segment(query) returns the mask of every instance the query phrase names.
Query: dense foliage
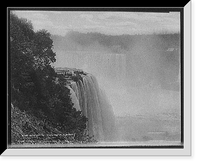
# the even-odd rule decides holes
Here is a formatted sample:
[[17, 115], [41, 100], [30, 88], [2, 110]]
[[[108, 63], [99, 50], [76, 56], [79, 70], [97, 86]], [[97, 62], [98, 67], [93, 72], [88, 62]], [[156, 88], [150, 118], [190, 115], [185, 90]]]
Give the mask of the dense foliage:
[[70, 98], [70, 93], [69, 89], [65, 87], [65, 80], [63, 76], [57, 74], [51, 64], [57, 60], [55, 58], [56, 54], [52, 51], [53, 43], [50, 33], [49, 34], [46, 30], [42, 30], [35, 32], [31, 23], [25, 19], [18, 18], [15, 14], [11, 13], [10, 16], [10, 49], [9, 49], [11, 73], [11, 101], [13, 105], [21, 110], [29, 113], [41, 119], [42, 121], [49, 122], [56, 127], [60, 131], [68, 133], [73, 132], [82, 135], [84, 130], [86, 126], [87, 119], [79, 112], [74, 108]]

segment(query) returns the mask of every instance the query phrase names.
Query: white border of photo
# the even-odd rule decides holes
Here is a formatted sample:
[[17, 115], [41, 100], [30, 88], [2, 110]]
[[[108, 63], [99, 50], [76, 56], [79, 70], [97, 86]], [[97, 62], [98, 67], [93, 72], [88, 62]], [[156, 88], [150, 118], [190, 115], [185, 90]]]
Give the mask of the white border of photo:
[[184, 8], [184, 141], [183, 148], [127, 148], [75, 148], [65, 149], [67, 148], [55, 149], [39, 149], [35, 148], [31, 149], [7, 149], [1, 154], [4, 156], [15, 156], [19, 155], [28, 156], [99, 156], [97, 155], [104, 156], [129, 156], [133, 155], [137, 156], [141, 155], [142, 156], [191, 156], [191, 100], [191, 2], [190, 0]]

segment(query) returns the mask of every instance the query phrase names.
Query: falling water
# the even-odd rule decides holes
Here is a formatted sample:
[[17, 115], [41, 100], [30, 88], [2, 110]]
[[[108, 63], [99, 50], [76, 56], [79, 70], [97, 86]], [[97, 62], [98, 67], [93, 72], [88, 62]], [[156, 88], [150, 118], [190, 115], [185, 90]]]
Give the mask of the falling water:
[[87, 127], [89, 134], [99, 141], [116, 141], [125, 142], [156, 140], [180, 140], [180, 116], [181, 112], [180, 103], [180, 91], [176, 89], [171, 88], [180, 83], [176, 61], [172, 61], [170, 56], [159, 54], [160, 52], [155, 50], [151, 51], [139, 47], [137, 52], [136, 49], [130, 53], [109, 53], [78, 51], [74, 51], [62, 52], [67, 54], [63, 60], [66, 67], [81, 69], [89, 74], [82, 77], [83, 81], [73, 82], [71, 85], [71, 92], [73, 96], [73, 101], [77, 110], [81, 110], [83, 114], [89, 119]]
[[88, 119], [88, 124], [87, 126], [88, 132], [90, 136], [94, 136], [95, 139], [99, 141], [108, 141], [113, 140], [115, 131], [115, 121], [114, 114], [112, 108], [112, 107], [109, 103], [108, 99], [107, 99], [105, 94], [99, 87], [96, 79], [93, 75], [89, 74], [87, 74], [87, 75], [83, 77], [83, 81], [79, 80], [78, 82], [72, 82], [71, 87], [75, 93], [78, 100], [78, 108], [79, 106], [84, 116], [85, 115]]

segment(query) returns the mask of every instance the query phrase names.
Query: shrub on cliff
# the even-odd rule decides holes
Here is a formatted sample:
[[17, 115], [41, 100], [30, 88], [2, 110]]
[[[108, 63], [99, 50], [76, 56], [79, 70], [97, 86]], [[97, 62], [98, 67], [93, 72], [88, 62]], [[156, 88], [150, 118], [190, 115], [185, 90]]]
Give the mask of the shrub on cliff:
[[[77, 114], [75, 109], [73, 107], [70, 97], [70, 93], [69, 89], [65, 87], [64, 77], [57, 75], [54, 69], [51, 64], [57, 60], [55, 58], [56, 54], [52, 51], [53, 43], [50, 34], [46, 30], [42, 30], [35, 32], [31, 23], [25, 19], [19, 19], [15, 14], [11, 13], [10, 16], [10, 25], [9, 48], [11, 76], [11, 102], [21, 110], [29, 111], [36, 116], [43, 119], [48, 120], [61, 130], [67, 132], [71, 132], [75, 130], [79, 130], [83, 131], [86, 126], [86, 118], [80, 114]], [[80, 120], [79, 124], [76, 123]]]

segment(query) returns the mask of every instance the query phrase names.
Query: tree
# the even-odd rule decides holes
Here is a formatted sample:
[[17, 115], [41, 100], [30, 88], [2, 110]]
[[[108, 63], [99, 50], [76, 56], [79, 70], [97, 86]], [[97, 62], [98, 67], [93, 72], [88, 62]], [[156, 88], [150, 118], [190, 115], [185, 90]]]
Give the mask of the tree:
[[33, 89], [33, 85], [30, 81], [30, 77], [28, 73], [33, 71], [33, 65], [34, 61], [33, 52], [31, 51], [34, 45], [33, 42], [34, 33], [33, 28], [31, 23], [24, 19], [20, 19], [15, 15], [11, 13], [10, 20], [10, 49], [11, 69], [11, 94], [12, 100], [14, 103], [17, 99], [18, 103], [20, 103], [20, 100], [18, 99], [19, 97], [25, 106], [27, 102], [28, 101], [24, 99], [26, 98], [24, 94], [27, 93], [31, 92]]
[[35, 33], [34, 42], [35, 43], [34, 56], [36, 66], [34, 67], [40, 67], [40, 69], [42, 69], [54, 62], [56, 61], [55, 57], [55, 53], [52, 51], [53, 43], [53, 42], [50, 37], [50, 33], [49, 33], [45, 30], [41, 30]]
[[32, 24], [28, 20], [24, 19], [19, 19], [15, 14], [11, 13], [10, 16], [10, 47], [11, 69], [11, 102], [18, 107], [23, 110], [29, 110], [38, 117], [45, 118], [52, 122], [56, 125], [60, 125], [62, 130], [68, 131], [75, 132], [76, 129], [83, 131], [86, 126], [86, 118], [79, 113], [77, 113], [73, 106], [70, 96], [70, 90], [65, 87], [65, 80], [63, 76], [57, 75], [54, 69], [51, 64], [57, 60], [55, 58], [56, 54], [52, 51], [53, 43], [50, 33], [45, 30], [34, 32]]
[[[56, 75], [54, 69], [49, 65], [55, 61], [55, 54], [52, 50], [53, 42], [50, 37], [50, 33], [44, 30], [41, 30], [37, 32], [34, 32], [33, 27], [31, 23], [25, 19], [19, 19], [15, 14], [11, 13], [10, 18], [10, 46], [11, 68], [11, 77], [12, 91], [13, 97], [20, 94], [24, 95], [27, 101], [23, 100], [23, 104], [30, 103], [29, 99], [34, 100], [30, 98], [30, 93], [32, 94], [31, 98], [36, 97], [40, 97], [41, 99], [42, 93], [42, 88], [48, 79], [54, 80]], [[39, 102], [35, 101], [35, 104], [39, 104]], [[14, 98], [17, 99], [17, 97]]]

